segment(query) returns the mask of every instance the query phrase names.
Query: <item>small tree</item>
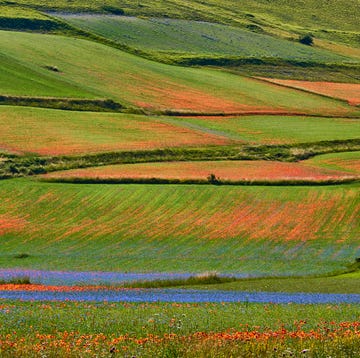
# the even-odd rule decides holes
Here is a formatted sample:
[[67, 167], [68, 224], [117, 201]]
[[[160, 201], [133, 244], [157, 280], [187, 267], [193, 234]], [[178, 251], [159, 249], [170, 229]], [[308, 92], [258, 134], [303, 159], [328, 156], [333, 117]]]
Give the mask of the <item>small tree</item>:
[[299, 41], [301, 43], [305, 45], [312, 46], [313, 44], [313, 38], [310, 34], [306, 34], [308, 35], [300, 36]]

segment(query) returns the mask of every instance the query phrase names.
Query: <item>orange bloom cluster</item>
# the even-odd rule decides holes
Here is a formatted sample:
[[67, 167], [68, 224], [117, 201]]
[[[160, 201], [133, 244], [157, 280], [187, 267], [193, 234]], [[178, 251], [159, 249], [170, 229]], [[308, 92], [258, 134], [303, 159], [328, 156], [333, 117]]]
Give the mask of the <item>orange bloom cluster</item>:
[[331, 340], [344, 338], [354, 340], [360, 340], [360, 321], [335, 323], [337, 322], [321, 322], [316, 330], [303, 331], [301, 327], [306, 323], [300, 320], [296, 330], [288, 330], [282, 327], [277, 330], [269, 330], [265, 331], [255, 330], [248, 330], [240, 331], [230, 330], [223, 332], [198, 332], [185, 336], [178, 335], [173, 333], [165, 334], [161, 336], [149, 334], [144, 337], [134, 337], [127, 334], [115, 337], [114, 335], [108, 336], [102, 333], [96, 334], [81, 334], [78, 332], [60, 332], [52, 334], [34, 333], [34, 335], [26, 338], [20, 336], [15, 332], [10, 333], [0, 337], [0, 351], [9, 351], [13, 349], [30, 349], [34, 352], [39, 352], [45, 350], [62, 350], [69, 353], [79, 352], [86, 353], [92, 353], [101, 351], [112, 352], [126, 351], [131, 347], [137, 346], [154, 345], [165, 345], [171, 342], [182, 344], [199, 344], [208, 343], [216, 345], [240, 341], [245, 342], [257, 342], [273, 340], [277, 341], [292, 340]]

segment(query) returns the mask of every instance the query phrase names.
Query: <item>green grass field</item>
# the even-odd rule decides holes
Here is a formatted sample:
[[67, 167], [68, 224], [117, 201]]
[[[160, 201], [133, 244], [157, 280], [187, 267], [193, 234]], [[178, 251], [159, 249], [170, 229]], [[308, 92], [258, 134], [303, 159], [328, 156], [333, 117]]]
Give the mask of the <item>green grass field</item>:
[[239, 28], [212, 23], [156, 18], [146, 19], [133, 17], [97, 15], [77, 15], [66, 15], [60, 16], [74, 26], [123, 44], [149, 52], [160, 52], [162, 57], [166, 55], [175, 58], [179, 54], [208, 55], [222, 55], [237, 56], [243, 58], [277, 58], [309, 62], [324, 62], [333, 63], [350, 62], [350, 58], [326, 51], [265, 35], [243, 30]]
[[[201, 112], [277, 112], [354, 115], [360, 111], [338, 101], [302, 92], [220, 71], [170, 66], [146, 60], [100, 44], [83, 40], [50, 35], [9, 32], [1, 32], [0, 42], [6, 68], [11, 66], [13, 57], [19, 64], [16, 76], [19, 83], [15, 86], [9, 79], [9, 71], [1, 72], [1, 80], [5, 82], [1, 90], [2, 94], [30, 95], [34, 93], [48, 97], [49, 93], [40, 80], [32, 82], [28, 76], [29, 68], [32, 74], [38, 72], [49, 81], [56, 78], [53, 85], [56, 89], [69, 91], [75, 87], [79, 89], [78, 97], [90, 92], [96, 97], [109, 98], [131, 106], [143, 107], [152, 110], [167, 110]], [[48, 71], [44, 66], [55, 66], [59, 72]]]
[[21, 154], [28, 153], [35, 153], [43, 155], [89, 154], [99, 152], [126, 150], [144, 150], [161, 148], [182, 147], [231, 144], [233, 142], [227, 138], [180, 126], [167, 123], [156, 117], [149, 117], [127, 114], [79, 112], [23, 107], [2, 106], [0, 113], [0, 131], [2, 135], [0, 142], [0, 149]]
[[[22, 180], [4, 181], [1, 187], [0, 232], [2, 239], [0, 267], [20, 267], [69, 270], [173, 271], [203, 272], [209, 270], [224, 272], [243, 272], [264, 275], [325, 273], [343, 268], [358, 256], [359, 208], [359, 185], [315, 187], [232, 187], [169, 185], [93, 185], [51, 184]], [[20, 253], [28, 253], [29, 257], [20, 260], [14, 257]]]
[[242, 117], [220, 118], [189, 118], [165, 119], [170, 123], [182, 124], [185, 127], [201, 130], [205, 132], [222, 135], [235, 140], [239, 140], [248, 142], [267, 143], [290, 143], [313, 142], [325, 140], [330, 140], [359, 138], [360, 132], [360, 125], [358, 119], [324, 118], [309, 117], [271, 116], [240, 116]]
[[360, 125], [357, 119], [260, 116], [247, 116], [235, 118], [205, 118], [199, 119], [189, 118], [175, 119], [167, 117], [147, 117], [139, 115], [64, 111], [56, 110], [24, 107], [2, 106], [0, 113], [0, 130], [3, 135], [0, 141], [0, 149], [20, 153], [35, 153], [46, 155], [81, 154], [120, 150], [141, 150], [176, 147], [197, 147], [201, 146], [251, 143], [266, 144], [314, 142], [324, 140], [338, 140], [355, 139], [360, 136]]

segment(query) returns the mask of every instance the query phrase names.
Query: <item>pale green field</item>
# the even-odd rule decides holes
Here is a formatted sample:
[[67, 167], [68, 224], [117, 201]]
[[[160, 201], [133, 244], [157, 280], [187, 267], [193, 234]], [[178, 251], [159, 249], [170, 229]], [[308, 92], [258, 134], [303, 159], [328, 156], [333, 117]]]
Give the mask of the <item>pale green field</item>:
[[120, 16], [65, 14], [60, 17], [75, 26], [117, 42], [149, 52], [156, 52], [176, 59], [178, 55], [212, 55], [248, 58], [262, 58], [266, 59], [273, 58], [311, 62], [333, 63], [350, 62], [351, 58], [302, 44], [244, 30], [236, 27], [204, 22], [158, 18], [152, 18], [148, 19], [132, 17]]

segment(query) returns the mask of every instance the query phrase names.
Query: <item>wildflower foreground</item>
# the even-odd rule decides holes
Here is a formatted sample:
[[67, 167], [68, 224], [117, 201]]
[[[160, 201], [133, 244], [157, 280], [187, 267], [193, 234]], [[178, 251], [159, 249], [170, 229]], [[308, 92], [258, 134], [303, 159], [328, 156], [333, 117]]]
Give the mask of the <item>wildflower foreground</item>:
[[360, 311], [358, 304], [325, 305], [281, 304], [221, 303], [182, 304], [176, 303], [126, 303], [44, 302], [4, 301], [0, 302], [0, 357], [199, 357], [345, 357], [358, 357], [360, 352]]
[[[315, 330], [305, 331], [301, 328], [302, 322], [299, 322], [298, 329], [290, 331], [284, 328], [262, 331], [254, 330], [215, 332], [197, 332], [185, 336], [172, 333], [160, 336], [149, 334], [143, 337], [133, 337], [129, 335], [81, 334], [77, 332], [61, 332], [50, 334], [42, 334], [35, 332], [31, 335], [26, 337], [19, 337], [15, 331], [1, 337], [0, 346], [0, 352], [2, 356], [18, 357], [29, 356], [52, 356], [75, 357], [79, 356], [94, 357], [102, 357], [116, 355], [126, 356], [173, 357], [194, 357], [219, 356], [230, 357], [273, 356], [317, 356], [357, 357], [360, 352], [360, 322], [356, 322], [329, 323], [325, 322]], [[172, 324], [177, 324], [175, 319]]]

